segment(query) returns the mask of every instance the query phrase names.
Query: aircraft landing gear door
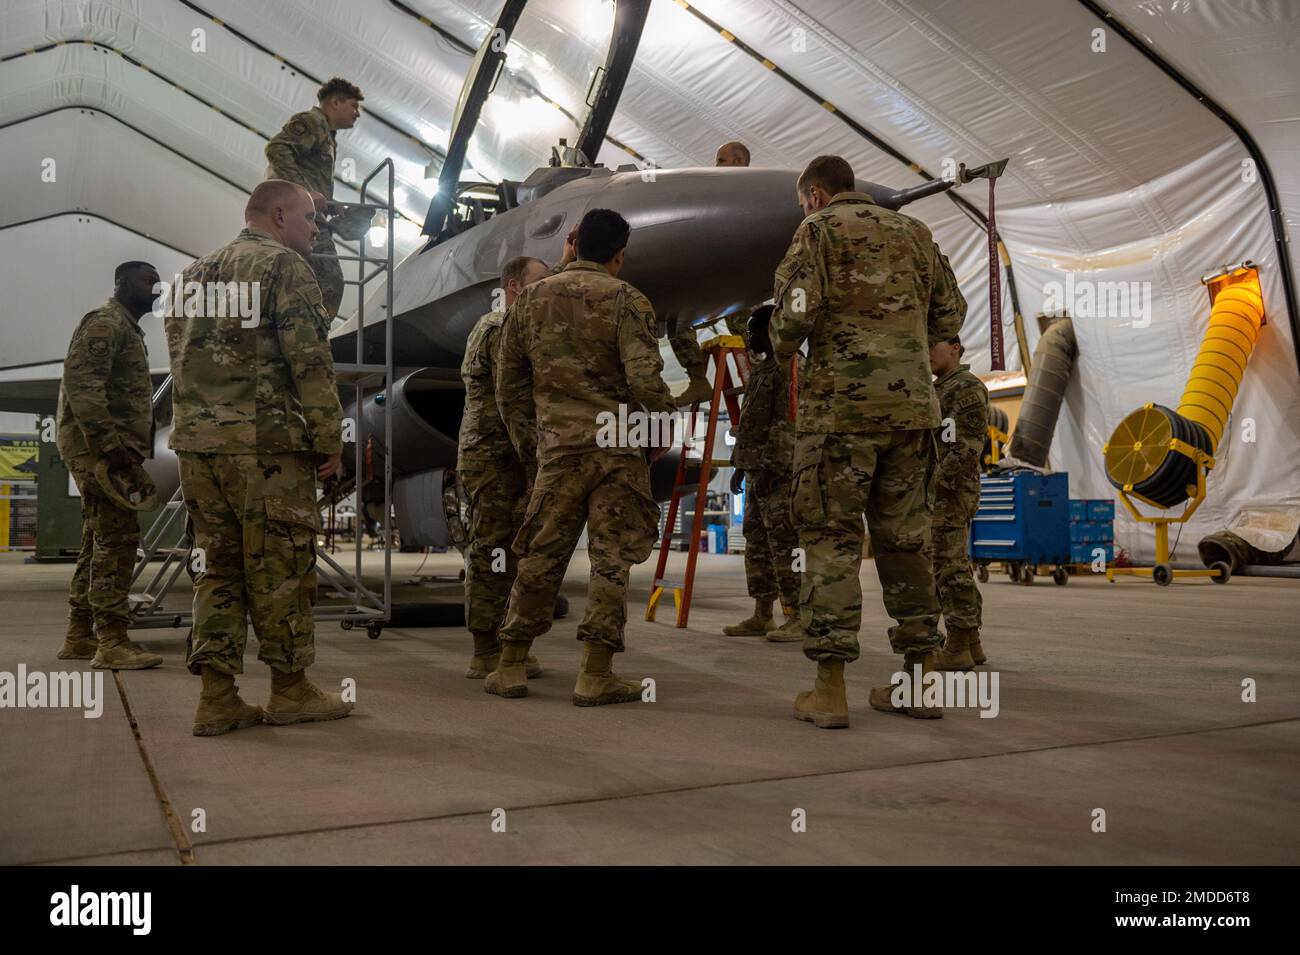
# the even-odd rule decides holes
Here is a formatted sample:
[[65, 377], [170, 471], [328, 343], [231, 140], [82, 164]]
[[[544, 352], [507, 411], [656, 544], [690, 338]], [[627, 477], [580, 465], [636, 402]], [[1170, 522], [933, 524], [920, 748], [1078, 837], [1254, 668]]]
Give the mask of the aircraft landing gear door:
[[[476, 211], [460, 200], [469, 182], [482, 181], [490, 190], [504, 181], [521, 181], [550, 161], [553, 149], [562, 139], [571, 147], [562, 159], [586, 167], [601, 161], [600, 152], [611, 149], [604, 136], [628, 73], [651, 0], [507, 0], [494, 26], [484, 34], [459, 98], [447, 154], [423, 229], [433, 244], [458, 233], [474, 221]], [[620, 150], [612, 158], [627, 159]]]

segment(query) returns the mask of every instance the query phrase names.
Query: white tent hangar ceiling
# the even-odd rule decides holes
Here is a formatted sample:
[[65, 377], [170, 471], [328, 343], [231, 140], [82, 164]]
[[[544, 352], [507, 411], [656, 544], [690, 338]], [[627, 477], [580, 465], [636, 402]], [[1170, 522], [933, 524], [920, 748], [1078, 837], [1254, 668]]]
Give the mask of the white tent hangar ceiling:
[[[1293, 229], [1300, 204], [1300, 71], [1295, 70], [1300, 4], [1238, 0], [981, 0], [705, 0], [697, 4], [654, 0], [633, 70], [598, 161], [612, 166], [642, 159], [664, 168], [710, 164], [718, 143], [735, 138], [750, 145], [755, 165], [798, 168], [817, 153], [842, 153], [862, 178], [905, 187], [921, 181], [908, 162], [937, 175], [947, 159], [975, 164], [1009, 155], [1011, 162], [997, 189], [997, 212], [1031, 349], [1039, 334], [1034, 317], [1057, 282], [1137, 282], [1128, 313], [1092, 315], [1083, 300], [1069, 301], [1081, 352], [1052, 447], [1052, 465], [1070, 472], [1073, 496], [1109, 497], [1099, 448], [1125, 414], [1148, 401], [1176, 405], [1208, 320], [1209, 302], [1199, 276], [1243, 259], [1258, 263], [1268, 320], [1250, 362], [1203, 506], [1185, 532], [1191, 541], [1226, 525], [1245, 507], [1300, 508], [1300, 381], [1283, 271], [1298, 270], [1294, 249], [1280, 259], [1260, 159], [1272, 173], [1281, 229]], [[367, 94], [362, 122], [339, 137], [339, 158], [355, 163], [356, 180], [389, 155], [398, 172], [397, 254], [413, 252], [447, 136], [462, 78], [501, 6], [499, 0], [8, 0], [0, 13], [0, 245], [6, 282], [0, 386], [61, 358], [76, 318], [105, 298], [112, 264], [128, 257], [151, 258], [165, 273], [224, 242], [239, 228], [243, 194], [264, 175], [263, 145], [290, 113], [311, 106], [318, 81], [337, 74], [355, 81]], [[953, 263], [971, 308], [964, 336], [976, 372], [990, 368], [986, 237], [950, 199], [936, 195], [907, 209], [928, 223]], [[607, 3], [549, 0], [542, 10], [575, 53], [602, 47]], [[1255, 158], [1238, 134], [1124, 36], [1124, 28], [1234, 118], [1259, 147]], [[1150, 556], [1150, 536], [1121, 516], [1116, 539], [1134, 554]], [[1003, 281], [1008, 368], [1018, 368], [1010, 292]], [[988, 208], [983, 182], [960, 190], [972, 207]], [[149, 340], [155, 366], [165, 363], [155, 328]], [[47, 157], [57, 162], [54, 184], [40, 176]], [[1248, 418], [1256, 441], [1242, 440]], [[356, 196], [340, 181], [339, 198]]]

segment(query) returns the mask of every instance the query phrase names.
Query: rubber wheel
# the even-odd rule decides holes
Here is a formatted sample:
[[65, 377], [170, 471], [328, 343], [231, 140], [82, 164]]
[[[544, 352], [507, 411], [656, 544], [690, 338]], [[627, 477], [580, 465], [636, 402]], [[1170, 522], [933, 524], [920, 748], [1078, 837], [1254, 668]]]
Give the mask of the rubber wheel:
[[344, 619], [346, 620], [341, 621], [340, 625], [343, 630], [348, 631], [352, 630], [354, 626], [353, 621]]
[[1156, 564], [1152, 570], [1152, 578], [1155, 583], [1160, 586], [1167, 586], [1173, 581], [1173, 573], [1171, 568], [1166, 564]]
[[1034, 581], [1034, 571], [1029, 567], [1027, 566], [1021, 570], [1021, 583], [1026, 586], [1032, 585]]
[[986, 564], [978, 564], [976, 570], [978, 580], [982, 583], [987, 583], [989, 579], [989, 572]]
[[1231, 567], [1225, 562], [1219, 561], [1211, 564], [1211, 569], [1217, 572], [1211, 579], [1215, 584], [1226, 584], [1229, 580], [1231, 576]]
[[1064, 567], [1058, 567], [1052, 572], [1052, 577], [1055, 584], [1059, 586], [1067, 585], [1069, 577], [1068, 573]]
[[1008, 573], [1012, 582], [1019, 583], [1021, 580], [1021, 565], [1017, 562], [1012, 562], [1008, 568]]
[[375, 624], [371, 624], [367, 626], [367, 634], [370, 639], [377, 640], [382, 632], [382, 626]]

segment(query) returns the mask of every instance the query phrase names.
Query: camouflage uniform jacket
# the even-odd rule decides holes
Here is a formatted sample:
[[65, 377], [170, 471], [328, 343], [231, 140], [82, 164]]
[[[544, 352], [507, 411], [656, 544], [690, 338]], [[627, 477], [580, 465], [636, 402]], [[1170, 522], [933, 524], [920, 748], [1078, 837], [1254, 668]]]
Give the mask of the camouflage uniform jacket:
[[468, 336], [460, 372], [465, 386], [465, 401], [459, 436], [457, 470], [472, 464], [493, 464], [503, 461], [517, 463], [516, 453], [498, 410], [496, 394], [495, 373], [501, 326], [505, 316], [503, 312], [493, 311], [481, 317]]
[[[528, 466], [598, 449], [597, 438], [602, 412], [618, 417], [621, 403], [628, 411], [673, 412], [676, 404], [662, 378], [662, 359], [654, 337], [655, 319], [649, 300], [630, 284], [610, 275], [601, 264], [580, 260], [526, 288], [507, 312], [502, 328], [496, 389], [498, 408], [521, 460]], [[643, 454], [643, 448], [610, 447], [608, 453]]]
[[737, 468], [748, 471], [768, 470], [784, 474], [792, 472], [795, 426], [789, 419], [790, 378], [788, 373], [789, 363], [780, 363], [771, 355], [753, 366], [746, 384], [739, 423], [731, 430], [735, 441], [731, 462]]
[[319, 106], [294, 115], [265, 147], [265, 154], [269, 162], [271, 177], [290, 181], [321, 193], [327, 200], [333, 197], [333, 174], [336, 155], [336, 134]]
[[152, 388], [146, 346], [138, 323], [115, 297], [83, 317], [73, 335], [65, 359], [57, 412], [57, 445], [63, 458], [70, 463], [94, 463], [119, 446], [143, 459], [152, 457], [153, 433]]
[[988, 419], [988, 391], [980, 379], [970, 372], [968, 365], [962, 364], [935, 381], [935, 389], [940, 402], [943, 420], [936, 430], [938, 457], [937, 484], [939, 497], [959, 497], [977, 500], [979, 493], [980, 458], [986, 438]]
[[967, 308], [945, 257], [937, 249], [926, 226], [916, 219], [878, 206], [864, 193], [839, 193], [827, 206], [804, 219], [776, 273], [770, 335], [778, 359], [788, 362], [805, 339], [809, 341], [808, 371], [800, 383], [797, 429], [799, 433], [857, 433], [934, 428], [939, 422], [939, 408], [928, 363], [929, 344], [957, 335]]
[[187, 299], [164, 320], [172, 369], [174, 422], [169, 446], [177, 450], [237, 454], [309, 451], [331, 455], [341, 450], [341, 411], [330, 348], [317, 329], [327, 323], [316, 279], [301, 256], [258, 229], [244, 228], [234, 241], [185, 268], [182, 281], [202, 283], [206, 290], [218, 283], [237, 283], [261, 304], [257, 324], [246, 328], [236, 309], [221, 308], [228, 316], [190, 315], [190, 311], [208, 312], [207, 306], [191, 310]]

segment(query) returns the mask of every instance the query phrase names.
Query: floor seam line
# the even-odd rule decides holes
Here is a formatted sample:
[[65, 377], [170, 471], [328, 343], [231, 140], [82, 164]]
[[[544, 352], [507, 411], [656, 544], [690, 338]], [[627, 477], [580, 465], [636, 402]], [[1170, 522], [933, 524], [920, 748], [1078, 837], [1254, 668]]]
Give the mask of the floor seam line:
[[[1136, 742], [1259, 727], [1300, 721], [1300, 717], [1285, 717], [1276, 719], [1233, 725], [1142, 736], [1080, 742], [995, 753], [908, 762], [875, 767], [862, 767], [726, 782], [720, 782], [639, 792], [506, 807], [508, 812], [521, 812], [542, 809], [554, 809], [666, 795], [701, 792], [717, 789], [881, 771], [1038, 753], [1130, 742]], [[355, 831], [364, 829], [469, 818], [483, 814], [485, 809], [459, 812], [291, 831], [278, 833], [205, 841], [204, 846], [225, 845], [304, 835]]]
[[131, 709], [129, 699], [119, 671], [113, 670], [113, 676], [127, 718], [136, 742], [137, 748], [152, 786], [167, 828], [182, 865], [198, 865], [194, 849], [185, 832], [183, 824], [171, 803], [162, 785], [145, 745], [139, 725]]
[[40, 866], [57, 865], [130, 855], [135, 855], [152, 852], [166, 852], [174, 850], [174, 845], [159, 845], [132, 849], [125, 849], [68, 856], [34, 859], [11, 863], [7, 865], [24, 866]]

